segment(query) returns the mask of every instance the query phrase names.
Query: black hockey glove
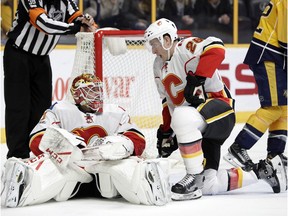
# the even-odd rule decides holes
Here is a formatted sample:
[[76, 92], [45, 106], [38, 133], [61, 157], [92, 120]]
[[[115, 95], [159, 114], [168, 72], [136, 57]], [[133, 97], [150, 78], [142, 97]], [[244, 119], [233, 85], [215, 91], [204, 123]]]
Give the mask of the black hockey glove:
[[206, 102], [205, 101], [204, 83], [206, 79], [205, 77], [197, 76], [193, 75], [192, 73], [188, 73], [186, 78], [187, 82], [187, 83], [184, 89], [184, 96], [187, 102], [191, 104], [194, 107], [196, 107], [202, 103]]
[[178, 149], [178, 145], [176, 135], [174, 134], [172, 129], [167, 130], [169, 131], [164, 132], [163, 129], [163, 125], [160, 125], [160, 126], [157, 131], [157, 147], [159, 155], [159, 157], [167, 158], [167, 157], [171, 155], [171, 153], [177, 149]]

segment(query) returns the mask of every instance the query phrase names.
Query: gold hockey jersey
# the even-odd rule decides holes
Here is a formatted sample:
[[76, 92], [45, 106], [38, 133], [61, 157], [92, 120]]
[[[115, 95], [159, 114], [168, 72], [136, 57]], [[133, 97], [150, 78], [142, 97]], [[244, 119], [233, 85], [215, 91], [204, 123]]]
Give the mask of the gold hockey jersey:
[[272, 61], [287, 68], [287, 0], [271, 0], [264, 10], [259, 21], [259, 24], [254, 32], [253, 37], [249, 49], [245, 58], [244, 63], [249, 65], [258, 64], [264, 61]]

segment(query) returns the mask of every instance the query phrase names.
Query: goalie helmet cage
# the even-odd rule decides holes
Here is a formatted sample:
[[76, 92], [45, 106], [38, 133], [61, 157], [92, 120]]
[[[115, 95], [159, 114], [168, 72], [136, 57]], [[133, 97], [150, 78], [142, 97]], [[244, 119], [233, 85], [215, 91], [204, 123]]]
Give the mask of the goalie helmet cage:
[[[162, 118], [161, 114], [162, 108], [161, 100], [157, 91], [154, 79], [153, 70], [153, 63], [156, 56], [148, 52], [144, 47], [144, 31], [140, 30], [104, 30], [99, 29], [96, 33], [88, 33], [80, 32], [76, 34], [77, 43], [73, 69], [70, 79], [70, 86], [73, 78], [83, 73], [94, 73], [103, 83], [104, 103], [110, 103], [117, 104], [125, 109], [129, 114], [133, 123], [140, 128], [146, 139], [146, 148], [142, 156], [148, 158], [153, 158], [157, 156], [156, 141], [157, 143], [156, 133], [159, 126], [162, 122]], [[179, 37], [191, 36], [191, 31], [178, 31]], [[124, 41], [127, 45], [122, 47]]]

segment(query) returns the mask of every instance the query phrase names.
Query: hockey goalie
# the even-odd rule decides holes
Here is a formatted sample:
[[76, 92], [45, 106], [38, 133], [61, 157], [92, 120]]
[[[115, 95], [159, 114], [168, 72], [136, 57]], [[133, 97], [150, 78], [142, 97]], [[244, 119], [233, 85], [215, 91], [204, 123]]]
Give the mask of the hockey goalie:
[[109, 104], [103, 104], [102, 95], [102, 82], [91, 74], [81, 74], [74, 79], [70, 90], [76, 104], [66, 101], [56, 102], [46, 111], [31, 133], [30, 148], [35, 157], [24, 160], [16, 158], [10, 158], [6, 161], [2, 181], [1, 202], [2, 206], [11, 207], [25, 206], [43, 203], [50, 200], [63, 201], [82, 195], [112, 198], [121, 196], [131, 203], [150, 205], [163, 205], [169, 201], [169, 189], [167, 183], [167, 177], [164, 170], [167, 165], [164, 161], [145, 161], [139, 158], [145, 147], [145, 138], [136, 125], [132, 124], [126, 111], [117, 105]]

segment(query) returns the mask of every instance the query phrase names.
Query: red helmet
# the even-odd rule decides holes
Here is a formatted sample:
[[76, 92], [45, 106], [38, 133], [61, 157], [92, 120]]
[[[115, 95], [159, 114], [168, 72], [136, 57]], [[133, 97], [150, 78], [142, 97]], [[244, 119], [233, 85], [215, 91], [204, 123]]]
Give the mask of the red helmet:
[[70, 90], [76, 104], [80, 105], [84, 111], [93, 112], [102, 112], [103, 106], [103, 87], [102, 89], [103, 84], [101, 80], [92, 74], [86, 73], [85, 73], [78, 76], [73, 80], [72, 85]]

